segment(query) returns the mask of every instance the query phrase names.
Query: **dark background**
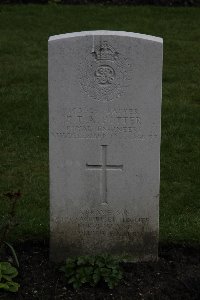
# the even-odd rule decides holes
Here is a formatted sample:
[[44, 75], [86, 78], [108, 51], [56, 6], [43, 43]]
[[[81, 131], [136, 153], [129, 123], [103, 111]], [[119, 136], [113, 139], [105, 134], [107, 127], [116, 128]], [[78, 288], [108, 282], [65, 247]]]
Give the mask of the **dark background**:
[[200, 6], [200, 0], [0, 0], [0, 4], [24, 4], [33, 3], [42, 4], [46, 4], [49, 2], [53, 3], [66, 4], [107, 4], [124, 5], [122, 4], [129, 5], [151, 5], [172, 6]]

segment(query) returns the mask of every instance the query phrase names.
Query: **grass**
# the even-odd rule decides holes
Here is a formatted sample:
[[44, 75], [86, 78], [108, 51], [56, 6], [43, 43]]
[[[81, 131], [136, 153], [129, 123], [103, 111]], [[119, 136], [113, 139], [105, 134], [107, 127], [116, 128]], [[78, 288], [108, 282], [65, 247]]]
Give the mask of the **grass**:
[[200, 243], [200, 190], [199, 157], [200, 95], [200, 8], [129, 7], [93, 6], [67, 6], [51, 5], [41, 6], [37, 5], [5, 6], [0, 5], [0, 99], [1, 103], [0, 118], [0, 208], [0, 214], [4, 214], [7, 205], [3, 193], [20, 189], [22, 193], [22, 197], [18, 211], [19, 225], [13, 233], [12, 239], [34, 239], [48, 238], [49, 234], [48, 153], [48, 133], [47, 60], [47, 41], [49, 36], [62, 33], [86, 30], [104, 29], [132, 31], [164, 37], [164, 62], [163, 85], [161, 168], [160, 215], [160, 242], [171, 242]]

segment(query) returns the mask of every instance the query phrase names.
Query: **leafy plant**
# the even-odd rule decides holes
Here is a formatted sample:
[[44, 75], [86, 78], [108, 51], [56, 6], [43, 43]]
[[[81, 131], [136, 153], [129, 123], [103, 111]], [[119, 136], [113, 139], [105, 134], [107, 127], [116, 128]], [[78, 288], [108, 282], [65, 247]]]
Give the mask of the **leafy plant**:
[[[6, 257], [5, 253], [5, 246], [7, 246], [10, 250], [13, 256], [15, 262], [18, 267], [19, 267], [19, 262], [15, 251], [12, 245], [7, 242], [6, 241], [7, 238], [10, 231], [16, 224], [16, 219], [15, 221], [17, 204], [19, 197], [20, 199], [21, 195], [20, 191], [16, 192], [10, 192], [3, 195], [9, 199], [8, 204], [9, 210], [7, 214], [5, 215], [4, 216], [2, 224], [0, 227], [0, 252], [1, 256]], [[0, 261], [0, 290], [2, 289], [11, 292], [17, 292], [19, 288], [19, 284], [13, 281], [13, 277], [14, 278], [18, 275], [18, 271], [17, 270], [14, 266], [12, 266], [10, 262]]]
[[4, 242], [6, 246], [7, 245], [11, 251], [12, 254], [16, 265], [17, 265], [18, 268], [19, 266], [19, 261], [15, 250], [11, 244], [7, 242]]
[[20, 285], [17, 283], [13, 281], [13, 277], [14, 279], [18, 274], [18, 272], [16, 268], [12, 266], [9, 262], [0, 262], [0, 289], [3, 289], [10, 292], [17, 292]]
[[1, 230], [0, 243], [0, 247], [2, 246], [5, 240], [7, 240], [8, 233], [9, 233], [12, 228], [16, 225], [16, 220], [17, 203], [21, 196], [21, 192], [19, 191], [17, 192], [9, 192], [4, 194], [4, 198], [5, 196], [8, 200], [9, 209], [3, 224], [2, 223]]
[[75, 289], [81, 287], [83, 284], [88, 283], [92, 286], [96, 286], [100, 281], [105, 281], [110, 289], [114, 288], [118, 283], [122, 277], [122, 272], [119, 266], [119, 261], [110, 255], [100, 255], [96, 256], [81, 256], [73, 258], [68, 258], [65, 265], [59, 269], [64, 272], [67, 279], [68, 284], [72, 284]]
[[21, 192], [19, 191], [15, 192], [9, 192], [3, 195], [8, 198], [8, 208], [9, 206], [8, 213], [5, 215], [4, 216], [3, 221], [0, 227], [0, 253], [3, 253], [5, 250], [5, 246], [7, 246], [11, 251], [15, 261], [16, 264], [19, 268], [19, 261], [18, 261], [16, 253], [13, 247], [10, 243], [7, 242], [8, 235], [11, 230], [17, 225], [16, 218], [17, 207], [17, 203], [21, 196]]

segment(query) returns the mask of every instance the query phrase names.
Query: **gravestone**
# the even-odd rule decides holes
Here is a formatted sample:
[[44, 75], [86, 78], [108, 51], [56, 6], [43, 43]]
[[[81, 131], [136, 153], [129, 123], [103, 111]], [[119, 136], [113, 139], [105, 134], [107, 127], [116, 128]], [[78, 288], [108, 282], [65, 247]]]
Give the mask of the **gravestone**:
[[162, 69], [162, 38], [133, 33], [109, 31], [92, 31], [88, 32], [72, 33], [49, 37], [49, 118], [50, 162], [50, 227], [51, 231], [50, 246], [50, 255], [52, 260], [57, 261], [63, 260], [68, 256], [105, 253], [116, 255], [124, 255], [133, 261], [157, 260], [157, 254], [159, 223], [159, 200], [161, 117]]

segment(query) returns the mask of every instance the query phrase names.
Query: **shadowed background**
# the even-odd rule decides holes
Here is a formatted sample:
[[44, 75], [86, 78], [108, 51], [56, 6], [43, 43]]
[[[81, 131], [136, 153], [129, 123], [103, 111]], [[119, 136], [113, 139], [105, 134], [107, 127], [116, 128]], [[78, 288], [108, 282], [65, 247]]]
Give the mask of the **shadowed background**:
[[52, 5], [0, 5], [0, 108], [0, 211], [2, 221], [7, 209], [7, 198], [2, 194], [12, 191], [20, 190], [22, 194], [18, 207], [18, 216], [19, 224], [11, 235], [11, 240], [38, 239], [48, 238], [49, 232], [48, 135], [48, 93], [47, 70], [47, 41], [49, 36], [69, 32], [101, 29], [130, 31], [159, 36], [164, 39], [163, 101], [162, 112], [161, 178], [160, 203], [160, 242], [171, 242], [200, 243], [200, 182], [199, 151], [200, 147], [199, 138], [200, 112], [199, 108], [200, 92], [199, 82], [200, 74], [200, 8], [179, 8], [144, 6], [74, 6]]

